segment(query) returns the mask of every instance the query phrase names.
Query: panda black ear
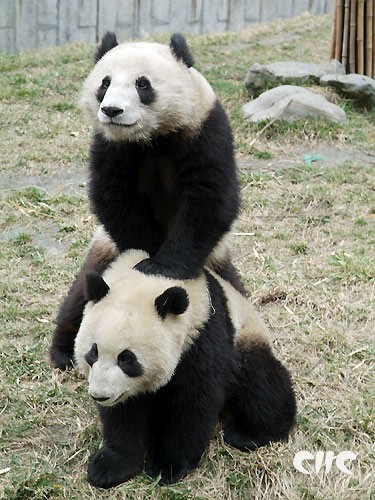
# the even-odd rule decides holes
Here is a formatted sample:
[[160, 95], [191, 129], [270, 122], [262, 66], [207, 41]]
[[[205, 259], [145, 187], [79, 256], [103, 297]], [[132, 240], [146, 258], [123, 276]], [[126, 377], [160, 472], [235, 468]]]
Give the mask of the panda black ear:
[[171, 38], [170, 43], [170, 47], [172, 52], [177, 59], [182, 61], [188, 68], [192, 67], [194, 63], [194, 59], [187, 44], [185, 37], [178, 33], [174, 33]]
[[109, 287], [100, 274], [95, 271], [91, 271], [86, 274], [86, 277], [84, 287], [84, 296], [87, 301], [91, 301], [98, 302], [108, 293], [110, 289]]
[[155, 306], [158, 313], [161, 318], [165, 319], [168, 314], [180, 315], [184, 313], [189, 305], [189, 301], [187, 293], [183, 288], [176, 286], [168, 289], [155, 299]]
[[95, 63], [97, 63], [104, 55], [107, 52], [113, 48], [118, 45], [118, 44], [115, 33], [108, 31], [107, 31], [103, 37], [101, 42], [100, 44], [97, 48], [94, 59]]

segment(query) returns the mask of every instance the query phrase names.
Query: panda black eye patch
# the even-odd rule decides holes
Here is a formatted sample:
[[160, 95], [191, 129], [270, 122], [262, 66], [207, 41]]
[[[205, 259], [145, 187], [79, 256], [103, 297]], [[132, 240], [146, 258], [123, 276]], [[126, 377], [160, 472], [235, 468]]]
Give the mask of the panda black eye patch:
[[140, 76], [136, 81], [135, 85], [139, 96], [142, 103], [148, 105], [150, 104], [154, 101], [156, 97], [156, 93], [147, 77], [143, 76]]
[[94, 343], [91, 348], [90, 351], [87, 352], [84, 357], [85, 361], [89, 364], [90, 367], [92, 367], [94, 363], [98, 360], [98, 352], [97, 345], [98, 344]]
[[107, 77], [104, 77], [100, 86], [97, 90], [96, 95], [97, 100], [100, 102], [102, 102], [104, 98], [105, 94], [111, 83], [111, 79], [109, 76], [105, 76]]
[[117, 363], [123, 372], [130, 377], [134, 377], [141, 376], [144, 371], [135, 354], [131, 351], [126, 349], [119, 354], [117, 358]]

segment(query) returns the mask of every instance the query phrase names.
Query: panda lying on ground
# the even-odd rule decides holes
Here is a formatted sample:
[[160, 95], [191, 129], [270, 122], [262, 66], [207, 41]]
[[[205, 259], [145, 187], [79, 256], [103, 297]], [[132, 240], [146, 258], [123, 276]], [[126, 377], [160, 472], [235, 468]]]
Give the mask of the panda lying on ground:
[[[151, 257], [138, 264], [138, 269], [147, 274], [159, 274], [178, 279], [189, 279], [197, 276], [204, 266], [208, 266], [243, 291], [243, 286], [229, 258], [225, 237], [238, 213], [239, 203], [239, 188], [233, 151], [232, 133], [225, 112], [208, 82], [192, 65], [194, 60], [182, 35], [174, 34], [169, 45], [141, 42], [118, 44], [114, 33], [106, 33], [95, 55], [96, 65], [86, 80], [82, 94], [81, 105], [94, 129], [90, 155], [89, 197], [93, 211], [120, 252], [133, 248], [145, 250]], [[102, 272], [108, 264], [108, 255], [103, 255], [100, 247], [94, 242], [80, 273], [74, 282], [60, 310], [50, 352], [52, 366], [64, 369], [72, 365], [74, 339], [80, 325], [85, 302], [83, 291], [85, 273], [91, 270]]]
[[78, 368], [89, 378], [89, 394], [98, 404], [104, 435], [104, 446], [91, 457], [88, 469], [89, 482], [96, 486], [106, 488], [122, 483], [143, 470], [146, 458], [146, 471], [152, 478], [161, 474], [161, 483], [176, 482], [197, 466], [222, 411], [228, 413], [223, 436], [227, 443], [242, 450], [251, 450], [270, 442], [287, 439], [295, 418], [296, 404], [289, 372], [274, 356], [267, 329], [252, 305], [226, 281], [207, 269], [194, 279], [184, 281], [158, 276], [146, 275], [132, 268], [149, 256], [143, 251], [129, 250], [118, 257], [102, 276], [95, 272], [88, 273], [85, 285], [86, 306], [83, 319], [75, 343], [75, 357]]

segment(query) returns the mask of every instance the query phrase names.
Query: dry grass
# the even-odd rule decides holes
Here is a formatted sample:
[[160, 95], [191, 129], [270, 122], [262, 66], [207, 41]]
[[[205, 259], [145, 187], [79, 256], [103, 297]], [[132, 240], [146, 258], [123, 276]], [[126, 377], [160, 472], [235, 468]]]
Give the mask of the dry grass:
[[[246, 97], [242, 81], [250, 63], [285, 59], [316, 60], [328, 58], [330, 17], [303, 17], [296, 20], [259, 26], [238, 33], [190, 37], [200, 67], [208, 76], [229, 111], [235, 133], [242, 183], [243, 211], [234, 231], [233, 242], [233, 255], [256, 304], [272, 330], [276, 350], [293, 374], [298, 402], [297, 428], [288, 443], [276, 444], [247, 455], [225, 446], [219, 426], [198, 470], [177, 485], [161, 488], [143, 475], [107, 493], [92, 489], [85, 479], [89, 455], [100, 446], [101, 438], [96, 412], [88, 400], [86, 384], [75, 372], [65, 373], [50, 370], [46, 358], [54, 318], [61, 299], [81, 263], [95, 223], [89, 213], [85, 191], [85, 171], [89, 132], [75, 106], [78, 91], [91, 63], [92, 46], [72, 46], [13, 56], [1, 55], [0, 118], [3, 127], [0, 153], [1, 183], [0, 223], [3, 236], [1, 240], [0, 431], [0, 497], [11, 499], [213, 499], [369, 499], [375, 497], [374, 482], [374, 307], [375, 246], [374, 159], [375, 118], [342, 101], [351, 121], [343, 127], [319, 123], [275, 124], [264, 131], [243, 122], [239, 110]], [[293, 456], [299, 450], [352, 451], [357, 454], [350, 477], [335, 469], [306, 476], [293, 469]], [[304, 153], [323, 153], [324, 159], [309, 166], [301, 160]]]

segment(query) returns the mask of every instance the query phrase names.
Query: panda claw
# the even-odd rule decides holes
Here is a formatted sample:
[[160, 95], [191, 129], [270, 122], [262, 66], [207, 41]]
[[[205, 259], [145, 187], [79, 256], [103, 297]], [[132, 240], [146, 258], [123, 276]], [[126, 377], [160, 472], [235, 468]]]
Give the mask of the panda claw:
[[166, 485], [176, 483], [185, 477], [188, 473], [189, 469], [186, 464], [182, 464], [178, 466], [171, 465], [167, 466], [160, 461], [156, 459], [151, 459], [149, 458], [146, 464], [146, 471], [147, 475], [153, 479], [155, 479], [160, 475], [159, 485]]

